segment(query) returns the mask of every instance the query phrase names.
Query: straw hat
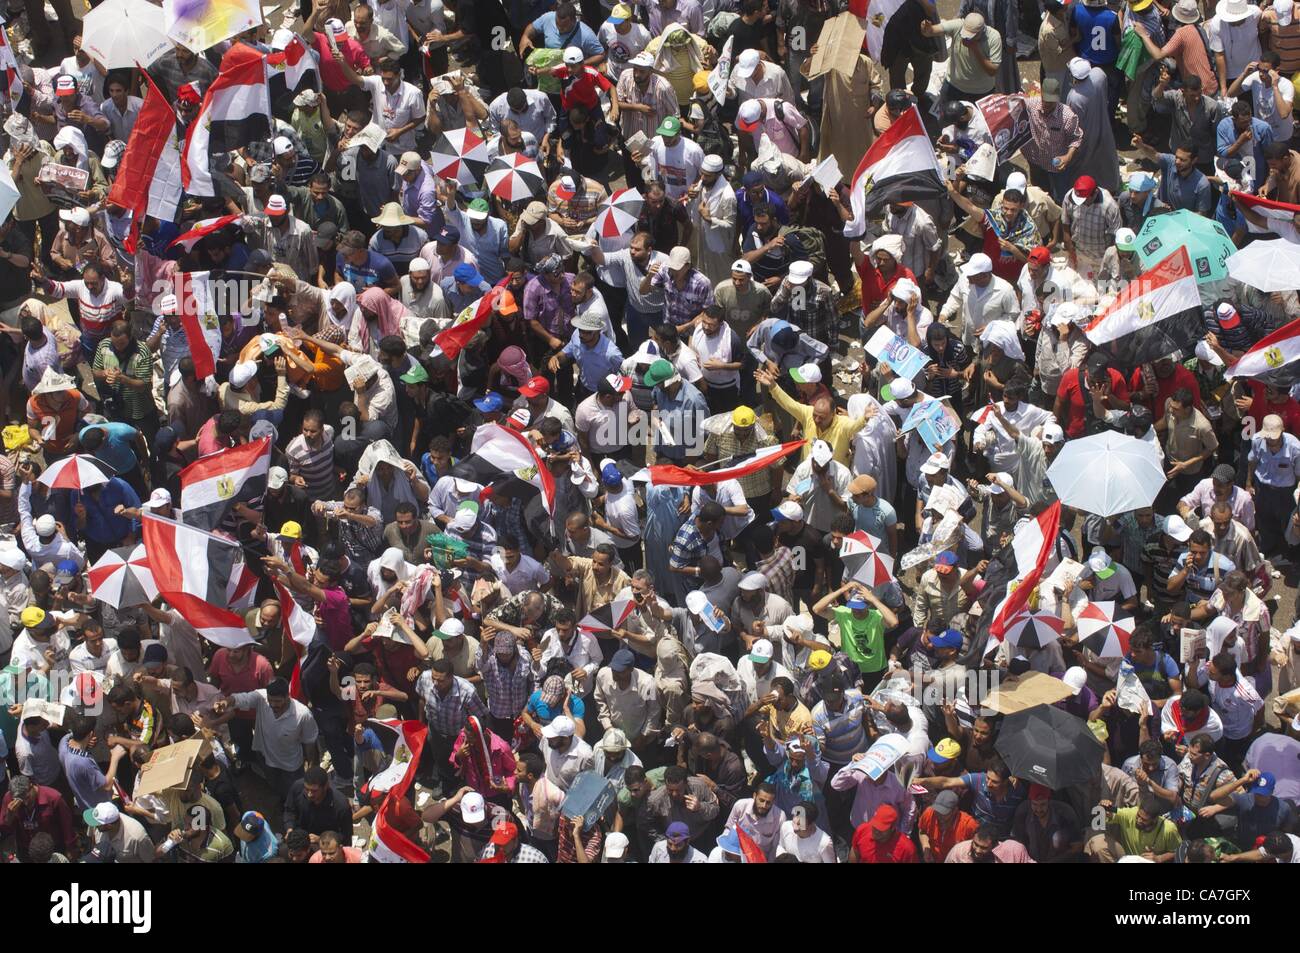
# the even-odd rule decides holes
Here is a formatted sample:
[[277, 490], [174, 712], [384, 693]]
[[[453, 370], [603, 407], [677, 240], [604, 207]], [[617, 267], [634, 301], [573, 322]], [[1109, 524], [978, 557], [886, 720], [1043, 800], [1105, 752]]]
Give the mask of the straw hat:
[[391, 202], [384, 205], [379, 216], [371, 219], [373, 223], [381, 227], [396, 227], [414, 224], [418, 224], [419, 220], [404, 213], [399, 203]]

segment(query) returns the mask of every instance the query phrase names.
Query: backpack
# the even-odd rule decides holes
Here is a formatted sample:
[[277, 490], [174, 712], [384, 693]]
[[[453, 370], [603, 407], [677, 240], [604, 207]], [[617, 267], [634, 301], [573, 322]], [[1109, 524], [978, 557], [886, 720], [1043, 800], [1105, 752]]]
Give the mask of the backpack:
[[[827, 262], [825, 247], [825, 237], [821, 230], [804, 226], [793, 225], [780, 228], [780, 234], [787, 237], [787, 249], [788, 239], [792, 236], [797, 240], [804, 251], [803, 255], [799, 257], [812, 263], [822, 274], [826, 274]], [[793, 262], [799, 258], [790, 258]]]
[[730, 163], [734, 155], [733, 141], [723, 126], [715, 107], [700, 102], [703, 119], [696, 140], [705, 155], [718, 155], [726, 163]]

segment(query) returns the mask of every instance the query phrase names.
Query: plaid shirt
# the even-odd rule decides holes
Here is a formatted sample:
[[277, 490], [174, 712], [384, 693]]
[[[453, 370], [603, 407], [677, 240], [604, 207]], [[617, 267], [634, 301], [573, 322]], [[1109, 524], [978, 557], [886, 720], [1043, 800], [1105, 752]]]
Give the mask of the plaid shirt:
[[1062, 201], [1062, 220], [1079, 252], [1090, 258], [1099, 259], [1112, 244], [1115, 231], [1123, 225], [1118, 204], [1108, 191], [1098, 187], [1099, 197], [1080, 205], [1075, 202], [1073, 189], [1067, 194], [1068, 201]]
[[555, 180], [548, 191], [547, 204], [549, 213], [562, 215], [577, 221], [586, 221], [595, 217], [601, 206], [608, 199], [608, 193], [600, 183], [591, 178], [574, 176], [577, 187], [572, 199], [564, 200], [557, 195], [560, 179]]
[[513, 664], [509, 667], [503, 667], [488, 644], [481, 642], [476, 660], [476, 665], [487, 691], [489, 712], [496, 718], [515, 718], [524, 708], [533, 690], [533, 680], [532, 667], [517, 648]]
[[423, 700], [426, 721], [432, 731], [444, 737], [454, 739], [465, 726], [467, 716], [472, 715], [481, 719], [487, 717], [487, 710], [472, 684], [462, 677], [454, 677], [452, 690], [445, 696], [440, 695], [434, 686], [431, 672], [425, 671], [419, 677], [415, 686], [416, 692]]
[[670, 546], [669, 553], [669, 563], [672, 568], [680, 569], [694, 565], [707, 552], [709, 545], [697, 528], [696, 522], [693, 518], [681, 526]]
[[668, 268], [664, 267], [652, 279], [652, 287], [661, 288], [664, 294], [664, 316], [666, 321], [678, 326], [688, 323], [714, 301], [712, 283], [698, 270], [692, 267], [687, 275], [685, 286], [679, 287], [672, 279]]
[[809, 296], [807, 287], [792, 285], [788, 280], [783, 281], [772, 300], [771, 309], [772, 315], [788, 321], [817, 341], [829, 345], [834, 345], [838, 338], [835, 296], [831, 288], [820, 280], [812, 279], [813, 293]]
[[[550, 862], [538, 849], [526, 844], [520, 844], [514, 856], [505, 863], [515, 864], [546, 864]], [[489, 843], [484, 849], [480, 859], [487, 860], [494, 858], [496, 854], [496, 845]]]
[[[765, 434], [759, 439], [757, 429], [751, 429], [748, 437], [743, 440], [738, 439], [734, 429], [730, 427], [722, 432], [709, 434], [705, 443], [705, 455], [712, 455], [720, 460], [734, 456], [752, 453], [761, 448], [775, 445], [775, 438], [769, 434]], [[768, 470], [759, 470], [737, 480], [746, 498], [755, 498], [767, 495], [771, 488], [771, 476]]]
[[795, 553], [790, 547], [778, 545], [771, 555], [757, 564], [755, 569], [768, 578], [768, 591], [783, 598], [792, 605], [794, 605], [793, 585], [795, 576]]
[[342, 519], [336, 520], [339, 528], [340, 539], [349, 558], [366, 565], [381, 554], [385, 547], [383, 539], [384, 524], [380, 510], [374, 507], [367, 507], [366, 515], [377, 521], [372, 525], [366, 526], [352, 520]]

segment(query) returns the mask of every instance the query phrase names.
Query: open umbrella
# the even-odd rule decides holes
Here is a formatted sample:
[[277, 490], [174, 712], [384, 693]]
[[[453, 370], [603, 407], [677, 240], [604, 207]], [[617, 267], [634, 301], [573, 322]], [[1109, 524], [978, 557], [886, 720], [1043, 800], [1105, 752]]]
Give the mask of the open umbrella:
[[82, 51], [93, 57], [109, 69], [152, 65], [154, 61], [173, 48], [173, 42], [168, 38], [163, 9], [145, 0], [105, 0], [101, 4], [88, 12], [83, 19]]
[[493, 159], [484, 173], [484, 181], [490, 193], [506, 202], [515, 202], [539, 197], [545, 192], [545, 181], [537, 162], [522, 153], [511, 153]]
[[87, 574], [91, 595], [116, 609], [150, 603], [159, 594], [142, 544], [132, 547], [123, 547], [106, 551], [96, 563], [89, 567]]
[[1047, 475], [1063, 505], [1104, 517], [1150, 506], [1167, 480], [1156, 446], [1146, 441], [1108, 430], [1101, 433], [1066, 442], [1048, 470]]
[[1300, 741], [1275, 732], [1265, 732], [1251, 744], [1243, 758], [1245, 767], [1273, 774], [1275, 779], [1274, 796], [1293, 801], [1300, 799]]
[[1008, 715], [999, 731], [995, 748], [1005, 761], [1013, 776], [1022, 780], [1037, 783], [1055, 790], [1086, 784], [1099, 775], [1105, 748], [1082, 719], [1053, 706], [1042, 705]]
[[846, 578], [874, 587], [894, 581], [892, 572], [894, 561], [891, 555], [879, 551], [881, 540], [863, 531], [858, 531], [847, 535], [842, 539], [840, 555], [844, 565]]
[[1075, 616], [1079, 639], [1079, 645], [1092, 651], [1099, 659], [1120, 658], [1128, 654], [1130, 637], [1134, 626], [1134, 618], [1116, 618], [1116, 603], [1112, 601], [1089, 602]]
[[76, 454], [53, 463], [40, 474], [39, 481], [52, 489], [61, 489], [82, 490], [91, 486], [107, 484], [114, 474], [106, 464], [94, 457], [83, 454]]
[[644, 203], [641, 193], [634, 188], [624, 188], [614, 192], [602, 206], [596, 217], [595, 226], [598, 237], [610, 239], [631, 233], [640, 216]]
[[1226, 261], [1228, 276], [1265, 293], [1291, 290], [1300, 286], [1300, 245], [1285, 239], [1274, 239], [1253, 242], [1245, 248], [1235, 252]]
[[434, 142], [429, 160], [430, 166], [436, 175], [445, 179], [454, 180], [463, 185], [476, 185], [482, 178], [489, 164], [488, 152], [486, 141], [467, 128], [444, 131]]
[[0, 222], [5, 221], [18, 201], [20, 194], [14, 181], [7, 163], [0, 163]]
[[1058, 616], [1047, 612], [1021, 612], [1009, 622], [1005, 631], [1005, 638], [1010, 644], [1023, 649], [1036, 649], [1058, 640], [1063, 632], [1063, 622]]
[[263, 16], [259, 0], [163, 0], [163, 12], [169, 37], [198, 54], [224, 40], [262, 24]]
[[1222, 280], [1228, 276], [1227, 260], [1237, 250], [1225, 228], [1214, 220], [1184, 209], [1165, 214], [1148, 217], [1137, 237], [1137, 254], [1143, 270], [1149, 269], [1172, 254], [1178, 247], [1186, 247], [1198, 283]]

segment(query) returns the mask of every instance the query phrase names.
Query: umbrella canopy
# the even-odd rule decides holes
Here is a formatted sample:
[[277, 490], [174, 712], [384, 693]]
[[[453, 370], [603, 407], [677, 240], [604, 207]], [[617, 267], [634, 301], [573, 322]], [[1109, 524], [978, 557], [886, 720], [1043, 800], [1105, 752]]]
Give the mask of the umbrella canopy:
[[1090, 513], [1105, 517], [1150, 506], [1166, 482], [1157, 447], [1150, 443], [1112, 431], [1067, 441], [1046, 473], [1062, 504]]
[[224, 40], [263, 24], [263, 17], [259, 0], [163, 0], [163, 12], [167, 28], [167, 36], [198, 54]]
[[1128, 654], [1130, 637], [1134, 626], [1134, 618], [1116, 618], [1116, 604], [1113, 600], [1087, 603], [1075, 616], [1080, 645], [1090, 650], [1100, 659], [1119, 658]]
[[1300, 286], [1300, 245], [1284, 239], [1275, 239], [1255, 242], [1231, 255], [1226, 262], [1228, 276], [1266, 293], [1291, 290]]
[[440, 134], [434, 142], [429, 160], [430, 166], [436, 175], [445, 179], [454, 180], [463, 185], [476, 185], [482, 178], [489, 164], [488, 151], [485, 140], [465, 127]]
[[863, 531], [846, 535], [842, 540], [840, 554], [844, 565], [846, 578], [874, 587], [894, 581], [892, 572], [894, 561], [891, 555], [879, 551], [881, 540]]
[[0, 163], [0, 222], [6, 220], [19, 199], [20, 194], [13, 179], [7, 163]]
[[1087, 783], [1099, 775], [1105, 748], [1082, 719], [1053, 706], [1042, 705], [1008, 715], [999, 731], [995, 748], [1005, 761], [1014, 777], [1058, 790]]
[[39, 477], [39, 481], [52, 489], [62, 489], [81, 490], [96, 485], [107, 484], [113, 475], [111, 469], [101, 461], [91, 456], [83, 454], [77, 454], [58, 461], [48, 467]]
[[1063, 632], [1063, 622], [1059, 617], [1047, 612], [1021, 612], [1010, 621], [1005, 631], [1005, 640], [1015, 647], [1027, 649], [1037, 649], [1058, 640]]
[[142, 544], [134, 547], [124, 547], [108, 550], [87, 572], [91, 595], [115, 608], [121, 608], [150, 603], [159, 594], [145, 552], [145, 548]]
[[1170, 213], [1152, 216], [1147, 219], [1137, 237], [1137, 253], [1142, 269], [1147, 270], [1166, 258], [1180, 247], [1186, 247], [1198, 283], [1222, 280], [1228, 276], [1227, 260], [1237, 250], [1225, 228], [1213, 220], [1184, 209]]
[[1271, 731], [1262, 735], [1251, 744], [1244, 757], [1245, 767], [1273, 774], [1275, 779], [1274, 796], [1293, 801], [1300, 799], [1300, 741]]
[[484, 174], [485, 183], [490, 193], [506, 202], [516, 202], [539, 197], [545, 192], [545, 181], [537, 162], [522, 153], [512, 153], [492, 159]]
[[108, 68], [132, 68], [138, 65], [147, 67], [173, 47], [172, 41], [168, 38], [163, 9], [146, 0], [106, 0], [86, 14], [83, 20], [82, 50]]
[[633, 188], [624, 188], [613, 193], [602, 206], [596, 217], [595, 226], [598, 237], [608, 239], [617, 238], [631, 233], [640, 216], [644, 201], [639, 191]]

